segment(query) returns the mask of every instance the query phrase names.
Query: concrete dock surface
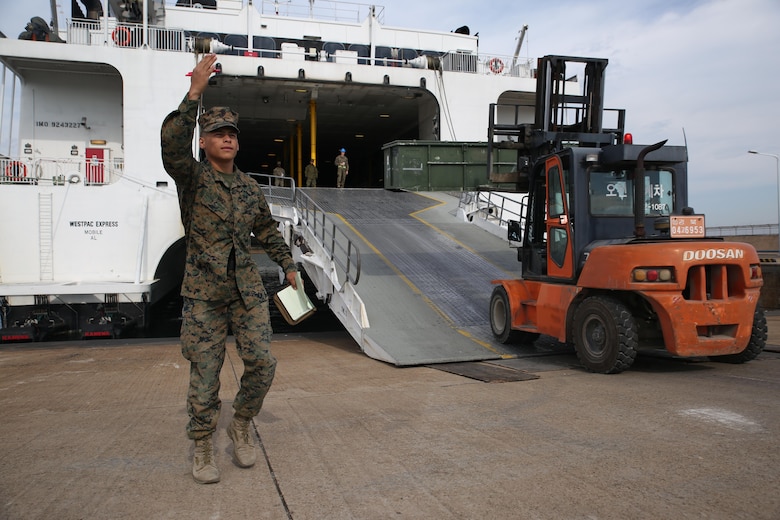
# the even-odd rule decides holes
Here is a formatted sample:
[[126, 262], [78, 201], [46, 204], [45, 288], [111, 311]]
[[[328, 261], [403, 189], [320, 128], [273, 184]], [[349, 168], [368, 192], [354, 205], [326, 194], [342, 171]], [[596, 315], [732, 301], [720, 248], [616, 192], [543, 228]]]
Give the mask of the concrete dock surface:
[[221, 482], [200, 486], [191, 477], [192, 444], [184, 434], [188, 363], [182, 358], [177, 339], [7, 345], [0, 348], [0, 518], [5, 519], [446, 519], [736, 519], [780, 519], [780, 314], [769, 315], [770, 346], [755, 360], [742, 366], [641, 353], [631, 369], [619, 375], [590, 374], [579, 368], [574, 352], [531, 356], [501, 365], [481, 364], [489, 369], [528, 376], [505, 382], [487, 382], [427, 366], [399, 368], [365, 357], [346, 332], [274, 335], [273, 351], [279, 361], [276, 379], [254, 426], [259, 439], [258, 464], [246, 470], [234, 465], [226, 428], [242, 365], [231, 343], [222, 375], [223, 412], [215, 442]]

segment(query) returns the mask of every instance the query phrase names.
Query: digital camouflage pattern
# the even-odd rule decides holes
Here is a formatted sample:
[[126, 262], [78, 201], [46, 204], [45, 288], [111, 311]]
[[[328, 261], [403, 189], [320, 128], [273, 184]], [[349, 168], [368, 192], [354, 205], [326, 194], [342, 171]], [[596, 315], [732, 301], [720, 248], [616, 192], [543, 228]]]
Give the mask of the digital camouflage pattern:
[[339, 171], [340, 170], [348, 171], [349, 167], [349, 165], [348, 158], [344, 155], [339, 155], [334, 159], [334, 163]]
[[230, 282], [227, 277], [228, 260], [231, 250], [235, 250], [236, 280], [244, 302], [248, 309], [268, 299], [258, 268], [250, 253], [250, 233], [254, 233], [271, 260], [280, 265], [286, 273], [295, 272], [297, 268], [291, 256], [289, 248], [278, 230], [258, 183], [236, 168], [231, 187], [207, 161], [199, 162], [192, 156], [191, 146], [198, 103], [185, 99], [178, 109], [168, 115], [163, 123], [161, 137], [163, 165], [170, 176], [176, 181], [187, 250], [185, 270], [181, 295], [202, 300], [224, 300], [230, 293]]
[[315, 165], [312, 159], [309, 164], [305, 167], [304, 171], [304, 175], [306, 179], [306, 187], [316, 187], [316, 184], [318, 176], [318, 169]]
[[270, 341], [272, 333], [267, 301], [248, 312], [238, 297], [230, 303], [196, 300], [184, 297], [183, 320], [181, 338], [183, 355], [190, 363], [190, 383], [187, 399], [187, 408], [190, 419], [186, 429], [189, 438], [196, 439], [207, 436], [216, 430], [221, 404], [219, 397], [220, 373], [225, 357], [225, 340], [228, 324], [235, 335], [237, 350], [244, 364], [244, 369], [239, 390], [233, 403], [235, 414], [249, 420], [260, 412], [264, 398], [271, 386], [275, 374], [276, 360], [270, 351]]
[[200, 115], [198, 122], [203, 133], [207, 132], [211, 132], [220, 128], [226, 127], [230, 127], [239, 132], [238, 123], [239, 115], [228, 107], [212, 107]]
[[185, 98], [179, 107], [165, 118], [161, 131], [162, 160], [166, 171], [176, 181], [186, 245], [185, 271], [181, 294], [185, 297], [181, 338], [183, 356], [191, 362], [191, 375], [188, 402], [190, 421], [187, 428], [188, 436], [195, 439], [210, 435], [215, 429], [221, 405], [219, 398], [219, 374], [225, 357], [225, 342], [229, 326], [236, 338], [236, 346], [245, 366], [240, 389], [233, 405], [238, 415], [251, 419], [257, 414], [273, 379], [276, 361], [270, 352], [271, 330], [267, 296], [259, 270], [250, 253], [250, 234], [254, 233], [271, 259], [282, 267], [285, 273], [295, 272], [297, 268], [271, 214], [258, 183], [234, 166], [231, 184], [207, 161], [199, 162], [192, 155], [192, 142], [199, 103]]

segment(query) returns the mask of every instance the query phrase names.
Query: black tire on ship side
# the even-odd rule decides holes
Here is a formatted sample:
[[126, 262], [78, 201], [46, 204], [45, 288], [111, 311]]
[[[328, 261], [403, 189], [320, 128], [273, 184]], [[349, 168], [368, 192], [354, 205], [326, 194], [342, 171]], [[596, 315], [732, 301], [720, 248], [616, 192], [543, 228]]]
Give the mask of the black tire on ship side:
[[598, 373], [611, 374], [619, 373], [629, 368], [636, 358], [638, 343], [638, 329], [634, 318], [628, 308], [613, 298], [602, 296], [591, 296], [582, 302], [575, 312], [574, 321], [574, 341], [577, 355], [580, 362], [587, 370]]
[[507, 293], [503, 286], [497, 285], [493, 290], [490, 301], [489, 314], [491, 329], [496, 339], [502, 344], [511, 343], [533, 343], [541, 334], [531, 332], [512, 330], [511, 327], [512, 318], [511, 313], [511, 305]]
[[766, 317], [764, 309], [757, 305], [754, 315], [750, 340], [744, 350], [741, 353], [718, 356], [711, 356], [710, 359], [714, 361], [736, 364], [744, 363], [755, 359], [763, 350], [766, 344], [768, 332]]

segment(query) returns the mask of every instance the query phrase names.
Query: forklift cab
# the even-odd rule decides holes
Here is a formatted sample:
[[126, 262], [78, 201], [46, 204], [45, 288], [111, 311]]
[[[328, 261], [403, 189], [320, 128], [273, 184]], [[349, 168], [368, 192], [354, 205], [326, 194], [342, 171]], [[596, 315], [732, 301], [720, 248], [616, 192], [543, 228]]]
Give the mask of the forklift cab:
[[[541, 158], [532, 169], [529, 181], [529, 196], [518, 258], [523, 264], [523, 278], [553, 280], [562, 283], [576, 283], [581, 254], [591, 243], [598, 240], [634, 240], [634, 218], [636, 162], [628, 159], [606, 163], [601, 148], [568, 148], [558, 153]], [[660, 161], [648, 162], [643, 175], [644, 191], [643, 218], [649, 226], [651, 239], [668, 237], [664, 227], [657, 224], [685, 206], [687, 202], [685, 161], [673, 162], [680, 159], [681, 150], [671, 150], [673, 157], [667, 158], [659, 154]], [[625, 150], [626, 144], [613, 147]]]

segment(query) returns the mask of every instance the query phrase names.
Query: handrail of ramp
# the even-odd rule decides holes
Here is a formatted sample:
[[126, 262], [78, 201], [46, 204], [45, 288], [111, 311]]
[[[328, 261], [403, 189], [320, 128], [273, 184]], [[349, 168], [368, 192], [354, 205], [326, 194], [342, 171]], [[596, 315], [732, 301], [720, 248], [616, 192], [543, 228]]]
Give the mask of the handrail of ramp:
[[294, 180], [289, 177], [282, 177], [257, 173], [248, 173], [260, 183], [267, 203], [287, 207], [294, 207], [300, 220], [304, 221], [309, 232], [314, 236], [324, 249], [329, 258], [345, 278], [354, 286], [359, 282], [361, 263], [359, 249], [346, 234], [338, 228], [336, 224], [318, 204], [302, 191], [296, 189]]
[[288, 177], [276, 177], [265, 174], [250, 174], [258, 181], [274, 217], [285, 225], [283, 232], [296, 261], [301, 263], [317, 290], [317, 297], [324, 301], [365, 353], [378, 359], [391, 360], [365, 335], [370, 326], [365, 306], [355, 287], [360, 278], [361, 266], [360, 252], [357, 246], [325, 211], [301, 190], [296, 190], [294, 181]]
[[352, 241], [336, 224], [318, 204], [302, 191], [297, 191], [294, 203], [301, 219], [306, 222], [308, 228], [322, 244], [330, 255], [331, 259], [353, 285], [357, 285], [359, 281], [361, 264], [360, 251]]
[[489, 226], [482, 225], [481, 227], [499, 229], [503, 232], [494, 232], [499, 236], [507, 230], [509, 220], [523, 223], [527, 202], [527, 195], [519, 193], [505, 193], [488, 190], [479, 190], [470, 192], [461, 192], [458, 207], [455, 211], [458, 217], [476, 224], [489, 224]]

